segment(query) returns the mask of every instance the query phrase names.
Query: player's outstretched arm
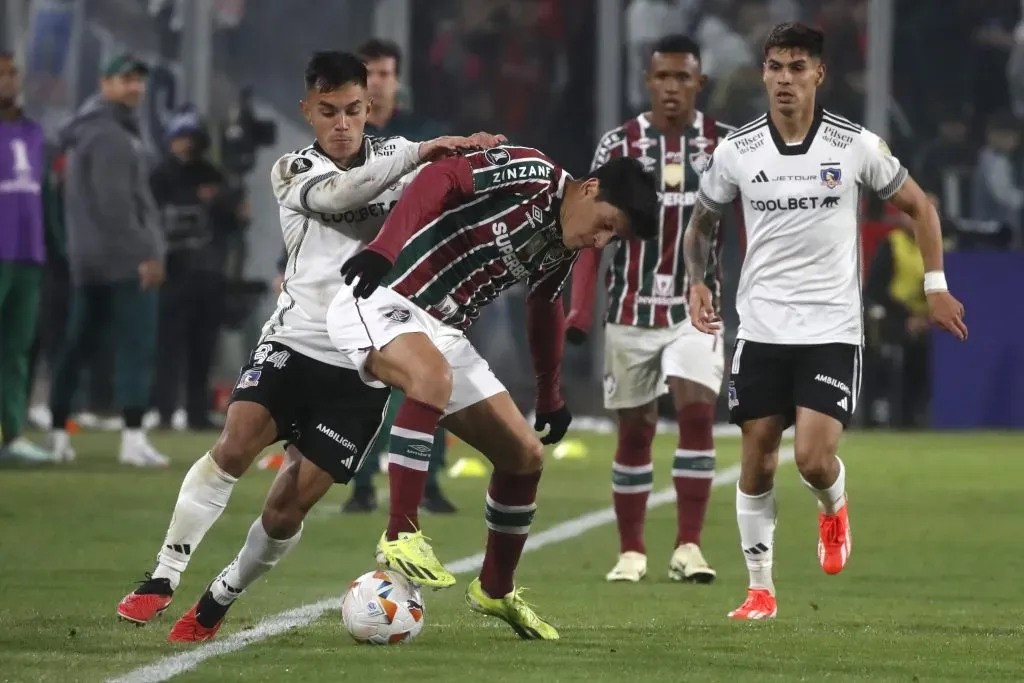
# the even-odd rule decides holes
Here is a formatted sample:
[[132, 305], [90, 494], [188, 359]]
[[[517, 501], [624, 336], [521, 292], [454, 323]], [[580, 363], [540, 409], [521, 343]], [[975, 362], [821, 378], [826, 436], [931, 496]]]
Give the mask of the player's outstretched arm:
[[566, 320], [566, 340], [575, 345], [582, 344], [586, 339], [592, 324], [596, 286], [601, 258], [601, 251], [593, 248], [584, 248], [580, 253], [572, 272], [571, 301], [570, 312]]
[[719, 319], [714, 309], [712, 292], [704, 283], [705, 275], [711, 253], [713, 236], [721, 218], [720, 210], [710, 204], [699, 194], [686, 229], [683, 244], [685, 265], [690, 286], [689, 301], [689, 310], [691, 321], [695, 328], [706, 333], [713, 334], [720, 328]]
[[965, 311], [963, 305], [949, 293], [943, 269], [943, 247], [940, 220], [936, 209], [913, 178], [908, 177], [901, 187], [889, 200], [898, 208], [911, 216], [916, 241], [921, 252], [925, 267], [924, 287], [932, 321], [961, 341], [966, 341], [968, 331], [963, 319]]

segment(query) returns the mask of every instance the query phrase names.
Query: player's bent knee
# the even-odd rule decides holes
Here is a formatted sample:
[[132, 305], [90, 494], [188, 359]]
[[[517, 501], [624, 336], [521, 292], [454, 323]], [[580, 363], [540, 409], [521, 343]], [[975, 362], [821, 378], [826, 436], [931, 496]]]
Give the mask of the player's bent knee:
[[794, 459], [798, 470], [805, 479], [816, 479], [820, 475], [830, 471], [836, 450], [826, 443], [797, 444], [794, 449]]
[[271, 538], [280, 539], [291, 538], [301, 527], [306, 514], [309, 510], [305, 510], [295, 501], [278, 501], [268, 500], [262, 514], [262, 520], [265, 531]]
[[418, 362], [414, 370], [409, 373], [409, 380], [407, 386], [402, 389], [407, 397], [442, 409], [447, 405], [452, 393], [452, 374], [450, 366], [441, 356], [439, 361], [434, 359]]
[[522, 474], [531, 474], [542, 471], [545, 457], [545, 452], [543, 444], [537, 439], [530, 439], [522, 445], [519, 461], [519, 469], [517, 473]]

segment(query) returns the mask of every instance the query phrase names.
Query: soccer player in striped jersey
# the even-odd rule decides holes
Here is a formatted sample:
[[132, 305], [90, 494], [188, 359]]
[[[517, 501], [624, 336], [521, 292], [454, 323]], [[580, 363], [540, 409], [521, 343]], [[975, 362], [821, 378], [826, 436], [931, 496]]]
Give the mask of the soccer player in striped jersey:
[[[555, 443], [563, 437], [572, 418], [561, 395], [560, 374], [564, 326], [561, 292], [580, 248], [602, 248], [614, 239], [653, 237], [657, 228], [657, 197], [652, 178], [634, 158], [615, 159], [576, 181], [544, 154], [532, 148], [506, 146], [436, 162], [423, 169], [394, 209], [377, 239], [341, 267], [348, 283], [359, 282], [338, 292], [328, 311], [328, 329], [334, 343], [358, 367], [368, 383], [400, 388], [406, 396], [390, 433], [390, 521], [378, 545], [378, 561], [419, 583], [437, 587], [453, 585], [455, 578], [440, 562], [418, 528], [417, 509], [424, 490], [433, 433], [439, 423], [487, 457], [495, 465], [486, 497], [487, 546], [480, 577], [469, 584], [466, 600], [475, 611], [507, 621], [522, 638], [557, 639], [558, 633], [523, 601], [512, 580], [533, 518], [545, 443]], [[477, 317], [480, 308], [517, 283], [526, 280], [530, 289], [526, 324], [537, 383], [535, 430], [549, 430], [542, 439], [532, 431], [508, 393], [462, 333]]]
[[155, 569], [117, 605], [120, 618], [141, 625], [168, 609], [182, 575], [205, 536], [226, 508], [235, 484], [265, 447], [284, 439], [288, 458], [277, 474], [260, 517], [253, 522], [241, 552], [172, 628], [171, 641], [194, 642], [213, 639], [233, 601], [253, 582], [270, 570], [300, 539], [304, 515], [336, 483], [346, 483], [358, 468], [382, 423], [389, 392], [365, 386], [349, 361], [333, 347], [326, 326], [327, 306], [342, 284], [337, 265], [377, 235], [387, 214], [422, 163], [464, 150], [493, 146], [505, 138], [480, 133], [470, 138], [449, 137], [416, 144], [401, 137], [383, 138], [363, 134], [369, 106], [366, 67], [355, 55], [331, 51], [315, 53], [307, 63], [302, 110], [317, 136], [314, 144], [278, 159], [269, 176], [280, 207], [280, 219], [287, 251], [286, 271], [276, 311], [268, 321], [233, 392], [223, 431], [211, 450], [193, 464], [182, 483]]
[[[660, 192], [661, 214], [657, 240], [633, 239], [619, 243], [612, 256], [607, 281], [609, 299], [605, 320], [604, 406], [618, 413], [618, 441], [612, 468], [612, 492], [619, 534], [619, 558], [606, 580], [638, 582], [648, 573], [644, 529], [647, 500], [653, 484], [652, 443], [658, 418], [657, 397], [671, 391], [678, 425], [678, 438], [672, 472], [677, 498], [677, 530], [668, 572], [672, 580], [710, 584], [716, 575], [701, 552], [700, 540], [714, 473], [715, 453], [712, 433], [716, 401], [722, 385], [724, 358], [721, 334], [711, 337], [696, 330], [688, 319], [686, 297], [690, 284], [683, 261], [682, 242], [684, 228], [694, 205], [700, 176], [720, 138], [733, 129], [696, 110], [696, 98], [705, 83], [698, 44], [686, 36], [670, 35], [655, 43], [645, 76], [653, 108], [603, 135], [594, 158], [595, 167], [616, 156], [636, 157], [655, 175]], [[586, 249], [574, 271], [567, 336], [570, 342], [581, 343], [590, 328], [600, 254]], [[712, 289], [716, 311], [720, 303], [721, 279], [719, 256], [722, 244], [720, 233], [713, 236], [712, 261], [702, 279]]]
[[939, 217], [922, 190], [876, 134], [816, 106], [816, 90], [825, 78], [823, 33], [804, 24], [781, 24], [773, 29], [764, 47], [763, 79], [769, 95], [769, 111], [727, 137], [716, 150], [701, 179], [697, 202], [684, 237], [685, 265], [691, 281], [689, 311], [694, 327], [715, 336], [719, 326], [713, 291], [698, 281], [707, 268], [721, 210], [738, 198], [742, 202], [748, 240], [736, 298], [740, 324], [732, 357], [729, 391], [730, 419], [742, 428], [742, 464], [736, 494], [737, 522], [749, 576], [747, 599], [728, 615], [733, 619], [756, 620], [776, 617], [777, 605], [772, 573], [776, 511], [774, 477], [783, 430], [795, 424], [795, 461], [802, 479], [819, 504], [818, 559], [826, 574], [838, 574], [847, 563], [852, 547], [844, 464], [836, 455], [842, 433], [855, 411], [860, 382], [863, 315], [860, 286], [858, 204], [860, 188], [869, 189], [910, 216], [925, 265], [924, 288], [932, 320], [962, 341], [967, 338], [963, 306], [948, 292], [943, 271], [943, 251]]

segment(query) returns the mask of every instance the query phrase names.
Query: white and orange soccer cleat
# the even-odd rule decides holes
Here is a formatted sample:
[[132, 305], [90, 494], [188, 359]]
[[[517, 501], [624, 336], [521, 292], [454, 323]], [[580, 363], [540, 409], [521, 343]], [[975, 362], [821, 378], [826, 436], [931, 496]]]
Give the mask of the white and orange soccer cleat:
[[819, 532], [818, 555], [821, 566], [826, 573], [832, 575], [840, 573], [847, 562], [852, 549], [852, 539], [848, 514], [848, 502], [844, 501], [843, 506], [833, 515], [819, 513]]
[[775, 619], [777, 612], [777, 602], [775, 597], [769, 590], [749, 588], [746, 600], [736, 609], [728, 613], [728, 618], [740, 620], [758, 620]]
[[164, 578], [154, 579], [148, 572], [145, 579], [136, 590], [126, 595], [120, 602], [117, 608], [117, 614], [122, 619], [140, 625], [145, 624], [161, 614], [167, 609], [173, 598], [173, 592], [169, 580]]
[[222, 616], [212, 627], [206, 627], [199, 623], [197, 616], [197, 609], [200, 603], [197, 603], [174, 624], [168, 636], [169, 642], [202, 642], [210, 640], [214, 637], [224, 621]]

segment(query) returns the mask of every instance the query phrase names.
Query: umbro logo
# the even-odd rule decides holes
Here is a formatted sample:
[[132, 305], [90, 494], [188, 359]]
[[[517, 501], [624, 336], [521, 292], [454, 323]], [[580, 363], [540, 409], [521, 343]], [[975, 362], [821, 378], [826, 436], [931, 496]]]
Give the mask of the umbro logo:
[[754, 176], [751, 182], [754, 183], [765, 183], [770, 182], [768, 177], [762, 169], [758, 174]]
[[845, 396], [838, 401], [836, 405], [845, 411], [849, 411], [848, 404], [848, 400]]
[[411, 315], [409, 310], [402, 308], [395, 307], [383, 313], [383, 317], [395, 323], [405, 323], [410, 319]]

